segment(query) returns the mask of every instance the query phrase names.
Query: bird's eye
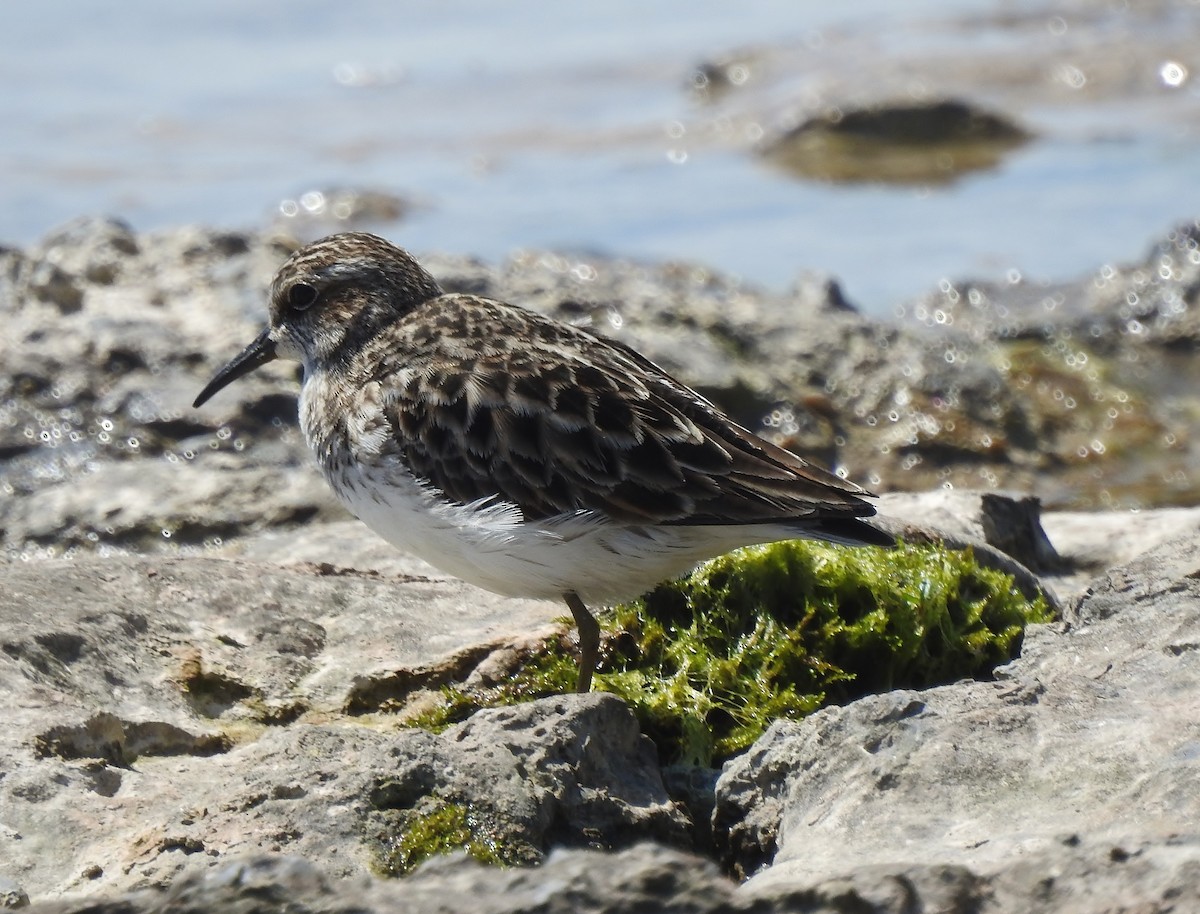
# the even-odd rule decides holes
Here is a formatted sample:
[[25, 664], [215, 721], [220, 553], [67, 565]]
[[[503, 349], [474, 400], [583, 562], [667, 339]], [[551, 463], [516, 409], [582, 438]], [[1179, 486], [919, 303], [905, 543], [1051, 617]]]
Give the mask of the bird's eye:
[[314, 304], [318, 297], [318, 291], [314, 286], [304, 283], [295, 283], [288, 289], [287, 298], [289, 306], [296, 311], [305, 311]]

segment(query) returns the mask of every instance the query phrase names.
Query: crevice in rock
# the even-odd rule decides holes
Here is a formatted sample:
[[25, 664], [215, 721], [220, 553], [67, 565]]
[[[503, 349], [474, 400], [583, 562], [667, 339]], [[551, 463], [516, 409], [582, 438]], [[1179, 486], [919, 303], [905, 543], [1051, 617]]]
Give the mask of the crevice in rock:
[[264, 705], [255, 711], [255, 719], [259, 722], [268, 726], [285, 726], [294, 722], [310, 710], [310, 705], [303, 700], [275, 705]]
[[[126, 721], [109, 712], [100, 712], [81, 724], [55, 726], [37, 736], [34, 742], [35, 753], [41, 758], [53, 756], [66, 760], [95, 759], [119, 767], [129, 767], [138, 757], [184, 755], [209, 756], [227, 751], [233, 743], [225, 734], [209, 733], [195, 735], [173, 724], [159, 721], [138, 722]], [[106, 785], [95, 788], [102, 793]]]
[[250, 720], [268, 726], [289, 725], [311, 709], [308, 702], [298, 699], [269, 700], [260, 688], [248, 684], [221, 670], [205, 669], [197, 654], [184, 661], [178, 683], [186, 701], [198, 716], [210, 719], [231, 719]]
[[72, 664], [82, 656], [85, 639], [77, 634], [65, 632], [53, 632], [36, 636], [35, 640], [52, 655], [64, 664]]
[[194, 711], [200, 716], [212, 719], [219, 718], [235, 705], [257, 696], [256, 690], [237, 680], [220, 672], [203, 670], [199, 662], [186, 665], [180, 684], [186, 699]]
[[49, 676], [61, 675], [65, 673], [64, 668], [77, 661], [83, 654], [87, 641], [77, 634], [66, 632], [50, 632], [34, 636], [33, 643], [20, 641], [6, 642], [0, 645], [0, 649], [13, 660], [24, 661], [39, 673]]
[[343, 706], [343, 713], [356, 716], [378, 712], [394, 712], [402, 710], [415, 693], [439, 688], [450, 683], [462, 681], [498, 648], [498, 643], [490, 642], [459, 651], [430, 666], [397, 669], [385, 673], [355, 676]]
[[226, 752], [232, 745], [230, 738], [223, 734], [210, 733], [196, 736], [181, 728], [165, 722], [125, 722], [126, 751], [134, 757], [180, 755], [210, 756]]
[[668, 797], [685, 811], [690, 820], [693, 841], [691, 850], [719, 862], [713, 832], [713, 814], [716, 804], [715, 788], [721, 769], [686, 765], [667, 765], [660, 768]]

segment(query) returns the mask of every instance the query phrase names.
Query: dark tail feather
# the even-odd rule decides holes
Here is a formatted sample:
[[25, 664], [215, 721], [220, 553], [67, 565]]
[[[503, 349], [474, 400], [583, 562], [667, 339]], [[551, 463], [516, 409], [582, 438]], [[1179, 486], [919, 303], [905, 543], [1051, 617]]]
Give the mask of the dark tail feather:
[[1053, 591], [1043, 585], [1039, 577], [1015, 559], [984, 541], [952, 534], [938, 529], [911, 524], [885, 515], [877, 515], [868, 520], [853, 518], [829, 518], [816, 525], [802, 529], [804, 536], [837, 544], [854, 546], [865, 545], [894, 547], [898, 541], [917, 544], [939, 544], [954, 550], [971, 549], [978, 564], [1013, 576], [1015, 584], [1027, 598], [1033, 600], [1040, 592], [1055, 615], [1061, 615], [1062, 607]]
[[875, 546], [887, 548], [895, 547], [897, 540], [896, 535], [887, 533], [874, 527], [870, 523], [858, 518], [831, 518], [824, 520], [818, 525], [805, 529], [805, 535], [835, 544], [857, 546]]
[[887, 537], [893, 545], [897, 540], [913, 544], [938, 544], [953, 550], [971, 549], [977, 562], [982, 565], [1012, 576], [1017, 587], [1027, 598], [1033, 600], [1040, 592], [1055, 615], [1061, 616], [1062, 606], [1053, 591], [1043, 584], [1039, 576], [1008, 554], [984, 541], [971, 536], [959, 535], [937, 528], [918, 525], [883, 514], [876, 514], [868, 524], [857, 520], [850, 523], [869, 528], [879, 536]]

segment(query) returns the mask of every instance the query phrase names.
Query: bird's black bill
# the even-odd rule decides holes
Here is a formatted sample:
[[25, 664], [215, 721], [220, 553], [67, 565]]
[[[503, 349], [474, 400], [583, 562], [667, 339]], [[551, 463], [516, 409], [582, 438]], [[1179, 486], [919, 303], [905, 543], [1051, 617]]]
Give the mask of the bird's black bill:
[[262, 331], [254, 341], [222, 368], [218, 372], [199, 394], [192, 404], [194, 408], [200, 407], [219, 391], [231, 383], [276, 358], [275, 342], [269, 338], [270, 331], [269, 327]]

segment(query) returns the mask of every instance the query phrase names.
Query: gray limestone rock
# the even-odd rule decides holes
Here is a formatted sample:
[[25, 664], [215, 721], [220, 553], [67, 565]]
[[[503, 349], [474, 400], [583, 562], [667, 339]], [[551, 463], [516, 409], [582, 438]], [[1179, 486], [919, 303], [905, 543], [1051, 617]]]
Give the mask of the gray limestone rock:
[[44, 895], [167, 883], [189, 862], [219, 863], [230, 855], [282, 849], [324, 861], [334, 876], [386, 868], [387, 844], [433, 801], [463, 804], [517, 860], [536, 861], [553, 845], [620, 847], [652, 836], [679, 845], [688, 843], [689, 822], [665, 794], [655, 752], [624, 703], [604, 694], [565, 697], [478, 714], [441, 735], [398, 726], [398, 710], [441, 682], [466, 678], [509, 633], [540, 629], [563, 610], [553, 604], [481, 598], [463, 584], [413, 575], [396, 577], [303, 564], [288, 568], [207, 557], [19, 561], [0, 567], [0, 704], [6, 708], [0, 787], [0, 874]]
[[[440, 735], [399, 727], [391, 710], [446, 677], [463, 678], [509, 633], [535, 630], [563, 612], [558, 606], [492, 599], [391, 554], [354, 523], [315, 524], [301, 535], [270, 532], [226, 546], [244, 555], [31, 560], [0, 566], [0, 698], [6, 711], [0, 785], [0, 875], [38, 900], [79, 893], [104, 895], [169, 884], [201, 905], [225, 903], [211, 877], [191, 875], [248, 854], [291, 853], [319, 863], [323, 876], [312, 876], [338, 898], [391, 889], [355, 880], [387, 866], [396, 835], [439, 803], [460, 803], [485, 834], [502, 835], [516, 859], [539, 860], [554, 846], [621, 847], [644, 837], [687, 847], [689, 824], [667, 797], [653, 755], [625, 706], [608, 696], [569, 696], [480, 714]], [[736, 892], [702, 864], [655, 845], [644, 849], [646, 858], [669, 861], [664, 884], [681, 900], [693, 879], [721, 893], [719, 910], [912, 910], [973, 911], [989, 898], [999, 911], [1086, 910], [1085, 900], [1186, 898], [1200, 855], [1188, 823], [1194, 821], [1200, 624], [1200, 536], [1156, 549], [1098, 580], [1061, 623], [1030, 630], [1022, 658], [1000, 671], [997, 680], [869, 697], [796, 723], [778, 722], [746, 755], [729, 763], [718, 785], [714, 831], [729, 867], [756, 875]], [[466, 879], [504, 911], [537, 890], [559, 898], [552, 869], [497, 871], [447, 859], [407, 878], [437, 899]], [[584, 906], [651, 871], [626, 852], [587, 858], [605, 880], [580, 890]], [[280, 906], [310, 897], [286, 880], [271, 895]], [[126, 896], [120, 903], [162, 905], [165, 895]], [[345, 566], [313, 560], [331, 554]]]
[[63, 481], [33, 497], [0, 501], [0, 530], [9, 555], [34, 552], [49, 556], [108, 547], [144, 552], [176, 550], [184, 546], [213, 546], [252, 532], [327, 520], [343, 520], [348, 516], [312, 466], [276, 467], [248, 464], [236, 455], [217, 452], [193, 460], [180, 455], [169, 460], [97, 463], [91, 473]]
[[210, 870], [194, 870], [166, 889], [148, 890], [102, 899], [80, 899], [35, 905], [30, 911], [41, 914], [134, 914], [225, 912], [232, 914], [282, 912], [398, 912], [454, 914], [511, 914], [533, 911], [555, 914], [652, 911], [668, 914], [731, 914], [738, 911], [763, 911], [762, 905], [743, 905], [737, 901], [733, 885], [702, 859], [653, 844], [641, 844], [610, 855], [590, 850], [556, 850], [537, 870], [482, 867], [462, 854], [433, 861], [402, 882], [359, 879], [335, 880], [303, 858], [280, 856], [247, 857]]
[[380, 813], [376, 820], [384, 830], [402, 829], [429, 799], [466, 805], [481, 832], [513, 862], [538, 863], [549, 846], [623, 847], [651, 837], [679, 847], [689, 843], [690, 823], [667, 797], [653, 744], [642, 734], [630, 709], [613, 695], [592, 694], [540, 700], [529, 704], [481, 711], [438, 737], [419, 731], [408, 731], [392, 751], [393, 765], [377, 777], [368, 794]]
[[1197, 749], [1200, 745], [1200, 537], [1177, 540], [1099, 578], [1060, 623], [1030, 628], [1020, 658], [997, 671], [996, 682], [967, 682], [919, 692], [892, 692], [821, 711], [801, 722], [777, 722], [749, 752], [728, 764], [717, 786], [717, 832], [726, 835], [725, 862], [753, 876], [745, 890], [758, 897], [775, 898], [871, 867], [898, 879], [914, 865], [964, 868], [991, 884], [1004, 910], [1083, 910], [1105, 898], [1131, 905], [1138, 899], [1195, 895], [1200, 848], [1193, 825], [1199, 816]]
[[28, 896], [19, 884], [9, 879], [0, 877], [0, 908], [11, 909], [28, 907], [30, 901]]

